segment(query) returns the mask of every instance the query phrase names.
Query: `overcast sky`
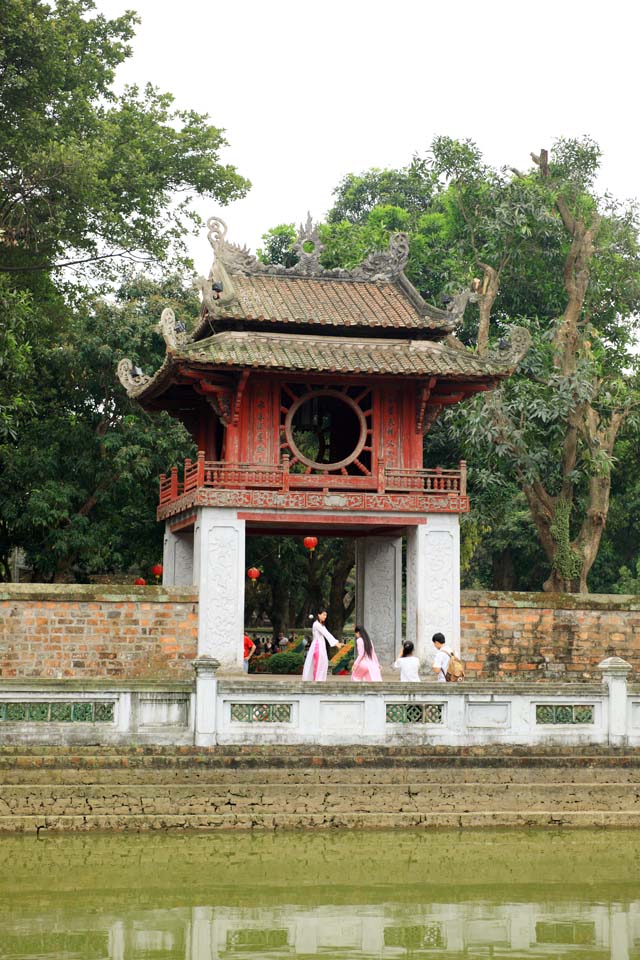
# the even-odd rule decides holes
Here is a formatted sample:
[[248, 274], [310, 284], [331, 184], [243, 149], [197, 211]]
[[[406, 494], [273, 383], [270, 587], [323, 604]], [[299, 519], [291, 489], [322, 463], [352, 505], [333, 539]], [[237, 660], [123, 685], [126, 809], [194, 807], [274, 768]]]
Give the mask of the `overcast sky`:
[[[474, 3], [462, 0], [320, 0], [314, 4], [284, 0], [97, 0], [98, 9], [111, 18], [133, 7], [141, 17], [131, 59], [119, 70], [118, 84], [149, 81], [176, 96], [177, 105], [208, 113], [214, 125], [225, 128], [229, 145], [223, 157], [253, 182], [248, 196], [224, 209], [204, 204], [197, 210], [204, 218], [218, 212], [229, 225], [228, 239], [255, 248], [266, 229], [279, 223], [322, 218], [332, 203], [332, 191], [344, 175], [373, 167], [406, 166], [415, 153], [425, 154], [435, 134], [474, 139], [490, 163], [526, 167], [530, 152], [551, 144], [555, 137], [589, 135], [599, 142], [604, 154], [600, 187], [623, 199], [640, 196], [638, 149], [638, 51], [640, 16], [632, 1], [496, 0]], [[205, 238], [192, 247], [198, 271], [208, 269], [211, 253]]]

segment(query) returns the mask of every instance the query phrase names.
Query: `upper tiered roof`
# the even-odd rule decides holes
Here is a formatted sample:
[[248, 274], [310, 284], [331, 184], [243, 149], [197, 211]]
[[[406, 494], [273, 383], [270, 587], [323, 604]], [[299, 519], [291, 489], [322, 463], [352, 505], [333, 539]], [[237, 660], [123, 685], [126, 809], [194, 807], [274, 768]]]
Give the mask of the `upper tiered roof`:
[[[370, 254], [355, 270], [325, 269], [319, 263], [323, 245], [310, 221], [302, 228], [295, 248], [299, 259], [293, 267], [263, 264], [247, 250], [226, 242], [226, 226], [216, 218], [209, 220], [209, 238], [216, 255], [209, 276], [200, 280], [203, 303], [201, 316], [192, 335], [180, 331], [172, 310], [163, 311], [159, 326], [168, 347], [164, 363], [152, 377], [143, 375], [128, 359], [120, 362], [117, 373], [130, 396], [153, 407], [166, 405], [160, 397], [182, 383], [181, 391], [190, 384], [188, 371], [231, 373], [251, 370], [403, 376], [491, 386], [511, 374], [529, 346], [529, 332], [516, 327], [496, 351], [481, 356], [465, 347], [451, 335], [473, 293], [466, 291], [453, 299], [446, 311], [427, 304], [403, 273], [409, 250], [406, 234], [393, 235], [387, 252]], [[166, 396], [166, 403], [171, 407], [176, 399]]]
[[439, 338], [452, 331], [456, 323], [455, 300], [451, 311], [438, 309], [426, 303], [403, 273], [410, 250], [406, 234], [394, 234], [387, 251], [371, 254], [354, 270], [324, 269], [319, 261], [323, 249], [317, 231], [310, 220], [302, 227], [295, 248], [299, 260], [291, 267], [262, 263], [246, 249], [226, 241], [226, 227], [219, 219], [211, 218], [208, 235], [216, 257], [208, 278], [202, 278], [203, 308], [201, 319], [194, 333], [194, 340], [224, 328], [229, 321], [241, 321], [254, 327], [276, 327], [280, 325], [304, 327], [345, 328], [422, 332], [429, 336]]

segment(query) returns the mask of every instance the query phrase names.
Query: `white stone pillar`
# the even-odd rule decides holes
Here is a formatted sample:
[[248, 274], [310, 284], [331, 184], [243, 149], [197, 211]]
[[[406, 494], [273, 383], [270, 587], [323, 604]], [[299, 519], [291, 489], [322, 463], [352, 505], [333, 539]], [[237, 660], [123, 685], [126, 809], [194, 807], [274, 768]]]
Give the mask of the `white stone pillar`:
[[414, 643], [417, 656], [423, 661], [432, 662], [435, 652], [431, 639], [435, 632], [444, 633], [448, 645], [459, 655], [460, 649], [460, 549], [459, 518], [457, 514], [427, 514], [427, 523], [407, 529], [406, 624], [406, 638]]
[[190, 586], [194, 584], [194, 539], [192, 533], [172, 533], [168, 521], [165, 525], [163, 556], [163, 585], [172, 586]]
[[194, 580], [199, 589], [198, 657], [215, 657], [224, 668], [236, 667], [241, 671], [243, 656], [245, 565], [245, 521], [237, 519], [237, 510], [205, 507], [198, 510], [194, 531]]
[[216, 672], [220, 664], [215, 658], [201, 657], [192, 662], [196, 673], [196, 688], [195, 731], [194, 738], [196, 746], [213, 746], [216, 742], [216, 719], [217, 685]]
[[627, 716], [628, 712], [627, 689], [627, 675], [632, 669], [632, 665], [620, 657], [614, 656], [604, 660], [598, 664], [598, 668], [602, 673], [603, 682], [608, 686], [608, 741], [610, 746], [621, 746], [627, 744]]
[[390, 665], [398, 655], [402, 634], [402, 537], [367, 537], [356, 540], [356, 621], [366, 628], [372, 640], [381, 666]]

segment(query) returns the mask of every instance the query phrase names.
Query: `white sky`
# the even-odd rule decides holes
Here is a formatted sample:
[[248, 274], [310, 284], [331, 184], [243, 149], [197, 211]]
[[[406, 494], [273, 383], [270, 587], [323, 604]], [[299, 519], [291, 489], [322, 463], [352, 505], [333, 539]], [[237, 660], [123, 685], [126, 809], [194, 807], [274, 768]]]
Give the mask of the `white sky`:
[[[256, 248], [264, 231], [278, 223], [322, 218], [332, 203], [332, 191], [345, 174], [375, 167], [405, 167], [414, 153], [425, 154], [435, 134], [474, 139], [490, 163], [527, 167], [530, 154], [559, 136], [592, 135], [605, 153], [599, 187], [623, 199], [640, 195], [638, 167], [638, 48], [640, 13], [633, 0], [534, 0], [487, 0], [483, 3], [455, 0], [319, 0], [315, 4], [285, 0], [96, 0], [99, 11], [112, 18], [133, 7], [142, 18], [134, 44], [134, 55], [119, 71], [118, 84], [149, 81], [175, 95], [178, 106], [208, 113], [214, 125], [225, 128], [229, 146], [222, 157], [254, 184], [246, 198], [225, 208], [204, 204], [197, 210], [204, 218], [219, 213], [229, 226], [229, 240]], [[212, 255], [204, 234], [191, 248], [197, 270], [205, 272]]]

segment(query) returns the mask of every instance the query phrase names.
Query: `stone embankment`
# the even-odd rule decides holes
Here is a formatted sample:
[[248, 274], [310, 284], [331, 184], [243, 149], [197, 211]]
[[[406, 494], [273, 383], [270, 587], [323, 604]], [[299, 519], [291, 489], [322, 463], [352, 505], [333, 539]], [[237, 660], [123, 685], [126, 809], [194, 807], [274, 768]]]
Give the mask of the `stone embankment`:
[[459, 749], [430, 747], [384, 748], [328, 748], [288, 747], [198, 749], [190, 748], [0, 747], [0, 833], [97, 830], [130, 831], [206, 829], [411, 828], [640, 826], [640, 751], [557, 748], [553, 751], [503, 748]]

